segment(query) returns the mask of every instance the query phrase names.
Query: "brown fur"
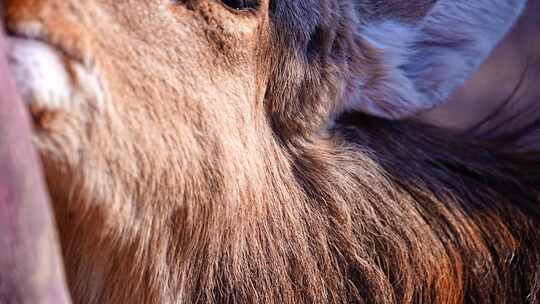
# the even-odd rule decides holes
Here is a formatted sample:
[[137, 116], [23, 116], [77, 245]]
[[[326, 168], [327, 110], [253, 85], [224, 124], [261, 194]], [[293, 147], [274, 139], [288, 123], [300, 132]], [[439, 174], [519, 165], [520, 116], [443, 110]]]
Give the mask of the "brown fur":
[[[67, 57], [97, 68], [107, 93], [106, 103], [100, 108], [91, 97], [65, 111], [54, 111], [45, 122], [37, 120], [37, 138], [57, 216], [69, 282], [75, 303], [538, 303], [540, 299], [540, 159], [537, 151], [519, 155], [501, 152], [500, 147], [410, 122], [392, 122], [355, 113], [343, 115], [338, 95], [355, 79], [361, 78], [376, 89], [386, 72], [380, 61], [384, 59], [352, 30], [353, 8], [348, 1], [306, 1], [325, 16], [304, 19], [305, 32], [286, 33], [301, 25], [287, 24], [265, 0], [257, 12], [233, 12], [216, 1], [143, 1], [13, 0], [7, 1], [7, 21], [12, 34], [21, 35], [24, 20], [36, 20], [45, 25], [40, 38], [60, 47]], [[286, 6], [301, 2], [273, 2]], [[415, 14], [397, 14], [407, 19]], [[330, 119], [340, 117], [330, 128]], [[308, 54], [297, 53], [308, 46]], [[423, 8], [431, 1], [419, 1]]]

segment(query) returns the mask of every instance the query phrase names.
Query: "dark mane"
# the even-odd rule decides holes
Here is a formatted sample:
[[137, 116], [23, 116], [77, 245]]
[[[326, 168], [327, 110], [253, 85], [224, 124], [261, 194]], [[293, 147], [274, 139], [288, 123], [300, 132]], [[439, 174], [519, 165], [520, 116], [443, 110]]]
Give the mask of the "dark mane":
[[[540, 248], [530, 244], [540, 244], [540, 191], [540, 163], [532, 155], [511, 155], [500, 152], [490, 144], [413, 122], [392, 122], [352, 112], [340, 118], [330, 135], [285, 143], [290, 164], [301, 193], [290, 192], [266, 202], [272, 213], [255, 219], [237, 219], [252, 223], [249, 231], [237, 231], [238, 237], [250, 243], [239, 252], [232, 250], [214, 261], [203, 258], [200, 263], [217, 266], [215, 274], [199, 282], [201, 288], [191, 288], [191, 303], [491, 303], [537, 303], [540, 292]], [[222, 239], [222, 246], [236, 249], [235, 238]]]
[[[346, 115], [340, 119], [330, 140], [337, 149], [333, 151], [322, 151], [309, 145], [296, 160], [298, 177], [306, 190], [315, 202], [335, 203], [333, 207], [323, 207], [342, 211], [339, 218], [348, 218], [359, 227], [354, 228], [351, 239], [345, 239], [339, 248], [356, 248], [346, 265], [350, 266], [348, 280], [353, 280], [363, 300], [368, 303], [461, 303], [534, 303], [539, 293], [540, 247], [531, 248], [529, 244], [538, 244], [540, 219], [540, 164], [537, 153], [512, 155], [499, 152], [498, 146], [412, 122], [392, 122], [356, 113]], [[365, 264], [358, 262], [358, 250], [367, 254]], [[331, 230], [340, 234], [339, 238], [343, 238], [347, 228]], [[334, 256], [347, 256], [342, 252], [335, 252]], [[388, 298], [381, 296], [390, 291]], [[327, 181], [339, 181], [334, 185]], [[358, 265], [369, 265], [366, 269]]]

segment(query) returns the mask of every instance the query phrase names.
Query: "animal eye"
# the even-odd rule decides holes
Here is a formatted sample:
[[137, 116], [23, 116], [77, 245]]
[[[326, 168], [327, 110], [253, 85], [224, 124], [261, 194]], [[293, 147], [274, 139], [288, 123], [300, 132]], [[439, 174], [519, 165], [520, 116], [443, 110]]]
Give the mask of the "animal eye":
[[260, 0], [221, 0], [223, 3], [233, 9], [238, 10], [256, 9], [258, 7]]

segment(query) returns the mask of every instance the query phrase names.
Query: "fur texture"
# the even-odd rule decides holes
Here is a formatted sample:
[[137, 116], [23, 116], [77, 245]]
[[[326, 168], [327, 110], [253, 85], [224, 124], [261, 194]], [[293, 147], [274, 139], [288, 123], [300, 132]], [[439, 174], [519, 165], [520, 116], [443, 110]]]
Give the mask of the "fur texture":
[[[493, 35], [481, 53], [488, 52], [517, 16], [523, 1], [406, 1], [366, 1], [286, 0], [262, 1], [256, 10], [236, 11], [211, 0], [149, 1], [7, 0], [7, 22], [12, 35], [27, 37], [19, 25], [32, 21], [43, 25], [33, 36], [52, 45], [64, 55], [67, 69], [76, 64], [97, 72], [101, 98], [89, 91], [83, 102], [71, 103], [69, 110], [45, 109], [47, 119], [35, 116], [37, 144], [41, 152], [59, 226], [70, 287], [76, 303], [504, 303], [538, 303], [540, 294], [540, 167], [538, 150], [522, 154], [503, 152], [501, 147], [406, 121], [391, 121], [357, 113], [344, 113], [345, 108], [362, 97], [376, 106], [391, 105], [398, 91], [411, 96], [442, 96], [439, 88], [449, 88], [464, 80], [448, 72], [433, 87], [403, 86], [403, 81], [422, 82], [424, 67], [409, 75], [398, 76], [384, 60], [394, 60], [394, 66], [409, 68], [392, 58], [375, 41], [376, 24], [406, 24], [402, 29], [426, 22], [445, 6], [471, 8], [482, 2], [482, 21], [497, 12], [505, 16], [484, 29]], [[435, 59], [445, 61], [444, 52], [461, 57], [461, 47], [438, 45]], [[469, 67], [454, 72], [462, 75], [478, 64], [476, 56]], [[478, 37], [473, 35], [459, 42], [474, 41], [473, 50]], [[419, 110], [410, 104], [407, 113]]]

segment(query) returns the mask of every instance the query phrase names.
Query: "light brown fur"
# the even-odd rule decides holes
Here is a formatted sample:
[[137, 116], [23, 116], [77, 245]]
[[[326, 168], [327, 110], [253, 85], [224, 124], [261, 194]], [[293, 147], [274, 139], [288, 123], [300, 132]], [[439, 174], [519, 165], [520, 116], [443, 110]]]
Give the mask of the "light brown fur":
[[[257, 12], [233, 12], [216, 1], [139, 1], [15, 0], [7, 1], [7, 23], [12, 34], [24, 37], [24, 22], [30, 20], [44, 24], [39, 38], [59, 47], [66, 57], [98, 71], [105, 99], [102, 105], [89, 96], [85, 102], [71, 105], [69, 110], [46, 111], [46, 115], [35, 115], [37, 145], [41, 152], [60, 231], [69, 284], [76, 303], [538, 303], [540, 290], [540, 165], [537, 154], [507, 155], [495, 146], [409, 122], [393, 122], [359, 114], [340, 115], [333, 127], [328, 122], [343, 111], [337, 97], [349, 79], [339, 59], [325, 60], [324, 47], [330, 34], [323, 30], [313, 62], [305, 63], [287, 48], [283, 32], [268, 12], [266, 0]], [[345, 25], [337, 30], [340, 52], [357, 55], [348, 65], [348, 71], [362, 71], [375, 87], [387, 72], [380, 64], [382, 57], [366, 43], [353, 39]]]

